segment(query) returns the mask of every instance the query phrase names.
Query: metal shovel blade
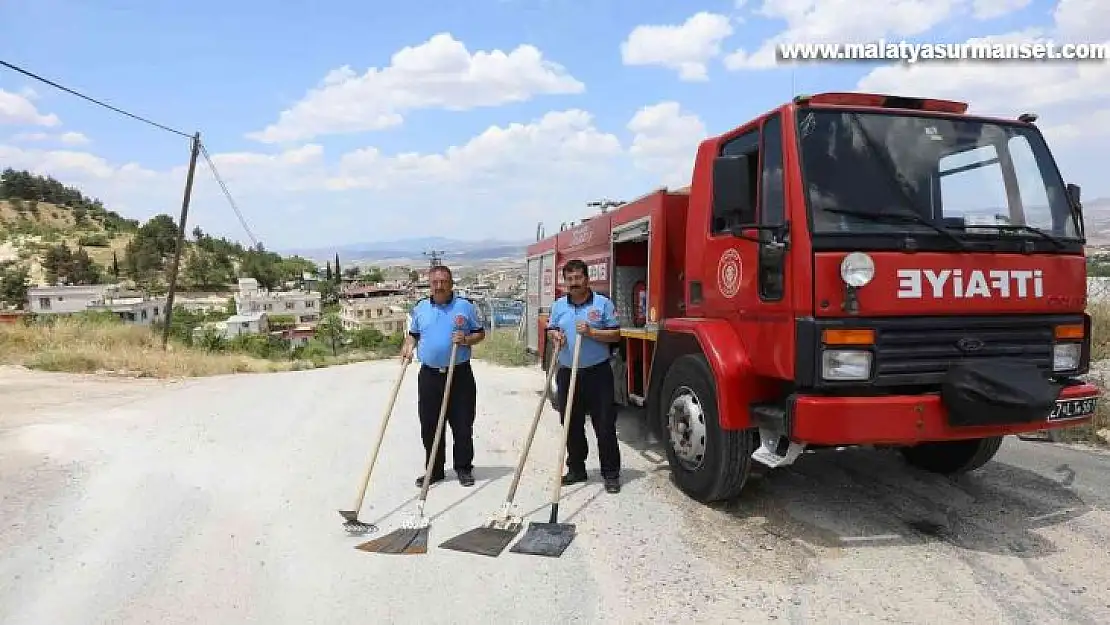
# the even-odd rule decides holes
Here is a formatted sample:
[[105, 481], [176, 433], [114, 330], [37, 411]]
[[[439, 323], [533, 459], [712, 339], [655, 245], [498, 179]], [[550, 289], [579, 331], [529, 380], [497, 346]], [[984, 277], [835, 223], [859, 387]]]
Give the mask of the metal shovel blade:
[[424, 528], [410, 529], [405, 528], [395, 530], [389, 534], [356, 546], [355, 549], [367, 552], [410, 555], [427, 553], [428, 529]]
[[441, 544], [440, 548], [494, 557], [499, 556], [523, 527], [518, 523], [511, 523], [503, 527], [497, 527], [490, 525], [473, 529], [452, 538]]
[[516, 553], [554, 557], [560, 557], [573, 540], [576, 532], [575, 524], [557, 523], [541, 523], [531, 522], [523, 538], [513, 546], [509, 551]]

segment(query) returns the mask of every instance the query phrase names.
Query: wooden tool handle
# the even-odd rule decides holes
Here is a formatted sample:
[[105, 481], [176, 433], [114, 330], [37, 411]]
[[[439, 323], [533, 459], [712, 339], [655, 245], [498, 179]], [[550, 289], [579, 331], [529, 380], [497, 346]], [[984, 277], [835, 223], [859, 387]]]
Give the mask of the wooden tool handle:
[[370, 459], [366, 468], [360, 488], [358, 492], [353, 510], [357, 514], [361, 509], [373, 469], [375, 465], [384, 436], [406, 372], [410, 361], [405, 359], [402, 363], [402, 368], [394, 385], [382, 419], [377, 438], [372, 450]]
[[545, 381], [544, 389], [540, 397], [528, 435], [524, 444], [508, 494], [506, 502], [511, 504], [514, 499], [526, 462], [536, 432], [546, 403], [551, 382], [557, 370], [558, 349], [553, 351]]
[[427, 494], [430, 486], [430, 477], [444, 429], [455, 367], [458, 344], [453, 342], [450, 354], [450, 362], [447, 373], [446, 383], [441, 402], [441, 406], [433, 444], [427, 461], [425, 474], [419, 498], [421, 502], [426, 501]]
[[566, 450], [575, 397], [580, 354], [582, 339], [581, 335], [576, 335], [569, 385], [566, 402], [562, 409], [563, 418], [562, 441], [558, 458], [558, 463], [553, 478], [551, 503], [553, 512], [551, 516], [555, 516], [561, 493], [562, 472], [566, 454]]

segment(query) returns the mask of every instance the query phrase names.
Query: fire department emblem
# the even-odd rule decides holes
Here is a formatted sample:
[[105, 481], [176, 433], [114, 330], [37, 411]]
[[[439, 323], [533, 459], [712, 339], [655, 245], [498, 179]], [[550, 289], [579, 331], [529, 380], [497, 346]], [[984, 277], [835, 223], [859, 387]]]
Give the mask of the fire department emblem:
[[465, 327], [466, 323], [466, 317], [461, 314], [458, 315], [456, 315], [454, 319], [456, 328], [462, 329], [461, 328]]
[[738, 292], [743, 273], [742, 259], [736, 249], [730, 248], [723, 253], [720, 259], [717, 272], [718, 288], [723, 297], [730, 299], [736, 296]]
[[596, 308], [591, 308], [587, 314], [588, 320], [592, 322], [596, 322], [600, 321], [601, 315], [600, 311]]

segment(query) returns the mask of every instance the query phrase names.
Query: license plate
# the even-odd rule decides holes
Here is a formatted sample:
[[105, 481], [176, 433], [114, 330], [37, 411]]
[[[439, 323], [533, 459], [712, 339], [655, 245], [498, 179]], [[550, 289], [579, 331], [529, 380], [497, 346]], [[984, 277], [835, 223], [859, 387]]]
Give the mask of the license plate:
[[1056, 401], [1054, 408], [1048, 418], [1048, 421], [1066, 421], [1085, 417], [1095, 413], [1098, 397], [1090, 397], [1090, 398], [1059, 400]]

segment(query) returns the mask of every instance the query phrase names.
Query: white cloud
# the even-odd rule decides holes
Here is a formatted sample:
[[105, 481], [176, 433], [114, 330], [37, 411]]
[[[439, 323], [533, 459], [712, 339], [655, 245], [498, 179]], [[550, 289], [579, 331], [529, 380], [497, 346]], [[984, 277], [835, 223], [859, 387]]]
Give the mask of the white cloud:
[[626, 126], [634, 135], [629, 152], [636, 166], [659, 176], [662, 183], [672, 188], [684, 186], [690, 183], [696, 147], [707, 135], [706, 127], [697, 115], [683, 112], [678, 102], [666, 101], [654, 105], [642, 107], [632, 118]]
[[301, 141], [324, 135], [371, 131], [400, 125], [406, 112], [419, 109], [438, 108], [457, 111], [523, 101], [542, 94], [578, 94], [586, 87], [559, 65], [544, 58], [540, 50], [530, 45], [521, 45], [509, 52], [500, 50], [471, 52], [448, 33], [440, 33], [418, 46], [404, 48], [394, 54], [387, 68], [371, 68], [359, 76], [349, 65], [328, 72], [319, 86], [309, 91], [302, 100], [281, 113], [277, 122], [247, 137], [266, 143]]
[[516, 180], [526, 185], [544, 184], [545, 179], [554, 180], [556, 176], [583, 173], [620, 154], [622, 149], [618, 138], [597, 129], [590, 114], [580, 109], [552, 112], [529, 124], [514, 123], [504, 127], [492, 126], [463, 145], [450, 147], [441, 154], [403, 153], [388, 157], [372, 147], [348, 153], [340, 159], [338, 174], [327, 182], [332, 189], [368, 188], [372, 189], [411, 188], [424, 184], [466, 184], [484, 180], [511, 186]]
[[53, 127], [61, 123], [59, 118], [53, 114], [43, 114], [39, 112], [32, 100], [36, 98], [34, 91], [26, 88], [20, 95], [0, 89], [0, 124], [19, 125], [29, 125]]
[[90, 141], [87, 136], [82, 133], [70, 131], [62, 134], [57, 138], [63, 143], [69, 145], [85, 145], [91, 142]]
[[[1040, 113], [1046, 134], [1053, 141], [1052, 128], [1062, 128], [1075, 120], [1087, 120], [1110, 109], [1110, 63], [1104, 60], [1087, 62], [1056, 61], [991, 63], [976, 61], [884, 66], [869, 73], [858, 84], [859, 90], [884, 93], [917, 94], [968, 101], [971, 110], [989, 114], [1014, 115], [1029, 111]], [[1086, 0], [1061, 0], [1055, 13], [1056, 23], [1049, 29], [1031, 29], [969, 40], [969, 43], [986, 42], [1009, 43], [1043, 41], [1083, 41], [1075, 36], [1077, 31], [1088, 33], [1090, 41], [1110, 41], [1110, 4]], [[1061, 139], [1071, 132], [1064, 130]]]
[[763, 42], [754, 52], [740, 48], [726, 56], [724, 61], [727, 68], [734, 70], [749, 69], [768, 69], [777, 66], [776, 49], [779, 44], [832, 43], [861, 43], [883, 38], [910, 38], [920, 36], [952, 18], [967, 14], [978, 19], [992, 19], [1023, 7], [1030, 0], [885, 0], [864, 6], [857, 0], [765, 0], [755, 12], [762, 17], [784, 21], [787, 28]]
[[12, 138], [16, 141], [25, 142], [40, 142], [57, 141], [66, 145], [78, 146], [79, 145], [87, 145], [90, 141], [87, 136], [82, 133], [71, 131], [55, 135], [54, 134], [39, 132], [19, 133]]
[[708, 79], [707, 63], [721, 54], [721, 43], [734, 33], [728, 16], [703, 11], [693, 15], [680, 25], [640, 25], [635, 27], [621, 45], [622, 62], [627, 66], [661, 66], [678, 71], [680, 79], [687, 81], [703, 81]]

